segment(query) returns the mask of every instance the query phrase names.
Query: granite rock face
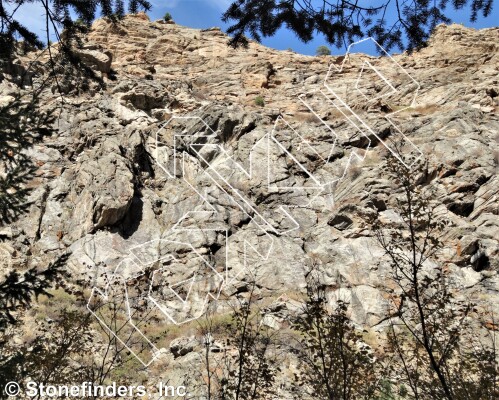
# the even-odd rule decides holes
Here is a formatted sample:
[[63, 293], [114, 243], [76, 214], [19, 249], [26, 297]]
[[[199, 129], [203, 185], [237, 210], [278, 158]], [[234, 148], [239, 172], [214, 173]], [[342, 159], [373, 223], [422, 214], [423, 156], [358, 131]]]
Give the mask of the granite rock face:
[[[224, 291], [228, 295], [245, 290], [249, 275], [256, 275], [261, 298], [303, 294], [305, 272], [315, 262], [325, 269], [331, 304], [340, 299], [349, 300], [351, 317], [358, 325], [374, 330], [383, 329], [387, 309], [386, 288], [387, 267], [365, 218], [378, 212], [385, 223], [399, 225], [400, 217], [395, 210], [396, 195], [384, 172], [382, 158], [398, 128], [409, 141], [407, 154], [420, 154], [426, 161], [424, 184], [433, 186], [440, 216], [448, 222], [442, 238], [445, 244], [445, 263], [467, 295], [486, 300], [499, 311], [499, 230], [498, 207], [499, 123], [499, 29], [472, 30], [456, 25], [438, 27], [427, 47], [413, 54], [399, 54], [391, 58], [352, 54], [348, 57], [312, 57], [269, 49], [251, 41], [248, 50], [227, 47], [227, 37], [218, 29], [199, 30], [128, 15], [118, 27], [103, 19], [95, 22], [85, 41], [82, 57], [106, 79], [106, 89], [66, 93], [66, 103], [60, 104], [57, 94], [45, 93], [47, 107], [61, 107], [55, 133], [29, 151], [41, 170], [31, 185], [31, 210], [1, 234], [0, 260], [8, 260], [7, 265], [22, 266], [48, 260], [67, 249], [72, 251], [69, 267], [77, 279], [102, 288], [105, 277], [119, 272], [124, 279], [168, 267], [170, 274], [160, 282], [171, 285], [175, 295], [197, 293], [195, 299], [176, 309], [173, 293], [157, 292], [158, 301], [171, 319], [189, 320], [202, 313], [204, 304]], [[191, 355], [192, 345], [181, 340], [169, 347], [179, 360]], [[331, 98], [331, 89], [344, 99], [355, 118]], [[387, 87], [375, 72], [401, 83], [399, 87]], [[358, 117], [370, 128], [359, 131], [348, 121]], [[1, 101], [7, 101], [7, 74], [0, 90]], [[269, 323], [277, 328], [281, 319], [270, 313]], [[265, 101], [263, 106], [254, 101], [258, 95]]]

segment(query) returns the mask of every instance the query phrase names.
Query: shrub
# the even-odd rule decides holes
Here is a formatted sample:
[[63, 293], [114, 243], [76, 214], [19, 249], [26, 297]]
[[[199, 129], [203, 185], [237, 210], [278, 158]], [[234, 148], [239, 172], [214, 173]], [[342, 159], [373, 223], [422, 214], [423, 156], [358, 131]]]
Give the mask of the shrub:
[[257, 96], [255, 99], [255, 105], [262, 107], [264, 107], [265, 103], [265, 102], [262, 96]]
[[348, 172], [348, 176], [353, 180], [354, 180], [360, 176], [362, 172], [362, 169], [360, 165], [353, 164], [349, 166]]
[[87, 25], [84, 21], [83, 19], [79, 18], [73, 23], [78, 27], [83, 27]]
[[292, 321], [292, 328], [300, 334], [296, 353], [301, 363], [300, 371], [296, 375], [296, 381], [298, 385], [314, 392], [315, 398], [322, 399], [339, 399], [350, 400], [362, 398], [377, 398], [372, 395], [380, 391], [377, 377], [379, 365], [373, 355], [370, 347], [363, 341], [361, 333], [347, 315], [348, 303], [338, 300], [336, 305], [332, 310], [328, 307], [327, 290], [322, 277], [322, 271], [311, 269], [307, 274], [306, 290], [307, 296], [301, 311]]
[[331, 55], [331, 51], [328, 46], [322, 45], [316, 49], [316, 55], [319, 56], [326, 56]]
[[166, 21], [167, 22], [172, 20], [172, 16], [168, 11], [164, 16], [163, 18], [165, 22]]

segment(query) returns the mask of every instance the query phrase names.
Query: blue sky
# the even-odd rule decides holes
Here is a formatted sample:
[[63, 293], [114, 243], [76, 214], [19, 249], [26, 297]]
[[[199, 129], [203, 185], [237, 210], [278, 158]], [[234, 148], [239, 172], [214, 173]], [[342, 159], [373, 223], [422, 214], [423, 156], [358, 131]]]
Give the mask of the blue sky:
[[[231, 24], [226, 24], [221, 21], [221, 15], [228, 7], [233, 2], [230, 0], [149, 0], [153, 4], [153, 8], [149, 14], [152, 19], [161, 19], [166, 12], [170, 12], [176, 23], [187, 26], [197, 28], [206, 28], [214, 26], [219, 26], [224, 30]], [[311, 42], [305, 43], [301, 42], [294, 34], [286, 29], [281, 29], [274, 37], [266, 38], [262, 38], [262, 43], [266, 46], [281, 50], [285, 50], [290, 48], [299, 53], [313, 55], [319, 45], [327, 45], [326, 41], [320, 36], [316, 36]], [[495, 0], [496, 4], [490, 16], [486, 18], [479, 17], [476, 23], [471, 24], [469, 20], [470, 12], [470, 6], [463, 10], [457, 11], [450, 9], [453, 7], [448, 7], [448, 15], [454, 22], [462, 23], [466, 26], [477, 28], [494, 27], [499, 25], [499, 0]], [[344, 54], [344, 49], [331, 48], [333, 54]], [[375, 50], [369, 48], [356, 47], [357, 49], [370, 53]]]
[[[162, 18], [166, 12], [170, 12], [176, 23], [193, 28], [205, 28], [218, 26], [225, 30], [229, 25], [221, 22], [221, 16], [232, 0], [150, 0], [153, 6], [148, 16], [153, 20]], [[313, 55], [319, 45], [327, 44], [321, 36], [317, 36], [310, 42], [305, 44], [295, 37], [294, 33], [282, 28], [273, 38], [263, 38], [262, 43], [266, 46], [281, 50], [290, 48], [299, 53]], [[493, 27], [499, 25], [499, 0], [495, 0], [494, 8], [490, 16], [484, 19], [479, 17], [477, 23], [469, 23], [469, 5], [465, 10], [456, 11], [449, 9], [448, 16], [455, 22], [476, 28]], [[18, 18], [27, 26], [44, 37], [43, 29], [44, 23], [43, 11], [40, 6], [29, 4], [22, 7], [18, 13]], [[332, 48], [333, 54], [343, 54], [345, 50]], [[359, 49], [370, 53], [370, 48]]]

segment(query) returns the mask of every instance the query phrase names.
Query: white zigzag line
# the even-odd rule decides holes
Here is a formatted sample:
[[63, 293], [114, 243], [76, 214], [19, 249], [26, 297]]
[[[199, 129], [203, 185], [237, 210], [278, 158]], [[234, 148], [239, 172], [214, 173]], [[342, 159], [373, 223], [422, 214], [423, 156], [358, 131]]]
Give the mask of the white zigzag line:
[[147, 362], [146, 362], [126, 343], [109, 327], [107, 323], [98, 316], [96, 312], [92, 309], [90, 304], [96, 293], [98, 293], [100, 299], [108, 300], [109, 296], [108, 291], [110, 284], [109, 282], [104, 293], [95, 287], [92, 289], [90, 297], [87, 303], [87, 309], [122, 345], [127, 348], [144, 367], [148, 367], [160, 354], [159, 350], [142, 332], [133, 322], [130, 309], [129, 302], [128, 292], [124, 284], [124, 289], [128, 319], [124, 324], [130, 324], [134, 329], [137, 332], [144, 338], [151, 349], [153, 354], [152, 358]]
[[[283, 120], [303, 142], [307, 142], [281, 116], [276, 123], [270, 135], [266, 135], [256, 142], [250, 152], [249, 161], [250, 167], [248, 172], [219, 145], [210, 145], [215, 146], [251, 180], [253, 176], [253, 151], [261, 140], [267, 140], [267, 190], [312, 190], [321, 189], [319, 193], [307, 204], [310, 204], [328, 185], [344, 178], [354, 156], [361, 161], [365, 159], [367, 152], [362, 157], [354, 151], [350, 156], [342, 176], [332, 182], [322, 183], [299, 162], [277, 139], [274, 134], [278, 121]], [[248, 247], [267, 262], [273, 246], [273, 239], [268, 230], [278, 234], [285, 234], [299, 228], [299, 223], [280, 205], [279, 210], [295, 223], [296, 227], [279, 233], [238, 190], [231, 185], [195, 148], [196, 144], [191, 144], [190, 148], [209, 166], [205, 171], [212, 181], [226, 194], [233, 199], [234, 203], [270, 238], [270, 245], [266, 255], [260, 252], [246, 240], [244, 240], [244, 269], [247, 269], [247, 263]], [[316, 187], [272, 187], [270, 183], [270, 137], [318, 186]], [[152, 363], [160, 353], [155, 346], [137, 327], [133, 322], [128, 292], [125, 280], [123, 285], [129, 324], [147, 341], [153, 351], [153, 356], [147, 364], [125, 343], [121, 340], [111, 328], [91, 309], [90, 304], [96, 292], [107, 301], [112, 280], [116, 281], [118, 268], [127, 261], [139, 266], [149, 264], [144, 262], [132, 250], [156, 241], [151, 241], [135, 247], [130, 250], [130, 257], [122, 261], [115, 270], [103, 293], [98, 288], [94, 287], [87, 305], [89, 310], [111, 333], [122, 344], [146, 367]], [[385, 116], [388, 121], [420, 154], [416, 161], [424, 154], [400, 131], [390, 117], [412, 106], [420, 88], [419, 84], [372, 38], [366, 38], [350, 45], [347, 50], [345, 58], [340, 68], [331, 65], [324, 81], [324, 86], [357, 120], [360, 124], [372, 134], [405, 166], [410, 169], [404, 162], [336, 93], [327, 83], [333, 69], [340, 73], [352, 47], [367, 40], [372, 40], [416, 85], [415, 95], [410, 106], [397, 111]], [[171, 178], [175, 178], [177, 174], [177, 138], [188, 136], [193, 139], [199, 136], [195, 135], [174, 135], [173, 154], [173, 175], [162, 164], [159, 160], [159, 133], [172, 119], [198, 119], [212, 134], [206, 136], [198, 135], [203, 138], [217, 138], [215, 133], [200, 117], [173, 117], [156, 132], [156, 138], [155, 160], [159, 167]], [[197, 229], [179, 228], [180, 223], [189, 216], [196, 213], [216, 213], [214, 206], [185, 178], [185, 152], [182, 152], [182, 176], [184, 180], [204, 202], [208, 204], [212, 211], [190, 211], [184, 214], [175, 225], [171, 228], [170, 232], [184, 231], [223, 231], [223, 229]], [[334, 143], [327, 160], [323, 159], [313, 148], [309, 146], [322, 160], [328, 162], [338, 139], [337, 135], [304, 99], [305, 93], [297, 97], [331, 132], [334, 138]], [[262, 220], [267, 229], [261, 226], [255, 219], [208, 171], [212, 172], [256, 215]], [[370, 148], [371, 141], [353, 120], [320, 89], [315, 91], [320, 93], [358, 130], [368, 139]], [[147, 297], [153, 303], [175, 324], [179, 325], [151, 295], [154, 275], [167, 268], [165, 267], [153, 272], [153, 278], [150, 285]], [[224, 282], [229, 282], [228, 269], [228, 232], [226, 229], [226, 275], [224, 279], [208, 262], [208, 265], [222, 281], [218, 295]], [[386, 77], [377, 70], [369, 61], [364, 61], [395, 93], [397, 91]], [[170, 286], [170, 288], [182, 302], [186, 302], [192, 289], [192, 284], [184, 301]], [[189, 243], [170, 241], [169, 242], [187, 245], [206, 262]], [[355, 85], [355, 89], [366, 97], [358, 88], [364, 65]], [[218, 299], [209, 292], [203, 304], [203, 310], [209, 296]], [[168, 257], [176, 259], [169, 253], [166, 257], [157, 259], [152, 262], [163, 260]], [[139, 274], [128, 279], [137, 278], [145, 273], [142, 268]], [[240, 272], [233, 278], [233, 282], [242, 273]], [[139, 265], [132, 259], [138, 260]]]
[[[413, 106], [420, 89], [420, 85], [380, 44], [374, 39], [369, 37], [348, 45], [347, 51], [340, 68], [339, 68], [332, 64], [324, 81], [324, 85], [347, 110], [354, 115], [361, 124], [387, 148], [405, 167], [409, 169], [424, 155], [402, 132], [395, 124], [390, 117], [407, 109]], [[341, 72], [353, 46], [369, 40], [375, 43], [382, 52], [395, 64], [400, 68], [416, 87], [412, 100], [410, 105], [406, 107], [384, 116], [388, 121], [398, 132], [419, 154], [411, 164], [407, 165], [397, 152], [393, 151], [361, 118], [346, 104], [327, 82], [331, 75], [333, 68], [336, 69], [336, 72]], [[398, 90], [392, 86], [388, 79], [375, 68], [366, 60], [364, 63], [367, 63], [389, 86], [393, 91], [398, 92]], [[358, 86], [361, 74], [360, 73], [355, 86], [357, 91], [367, 98], [359, 89]], [[341, 113], [342, 111], [334, 103], [333, 104]], [[358, 129], [357, 125], [353, 125]]]

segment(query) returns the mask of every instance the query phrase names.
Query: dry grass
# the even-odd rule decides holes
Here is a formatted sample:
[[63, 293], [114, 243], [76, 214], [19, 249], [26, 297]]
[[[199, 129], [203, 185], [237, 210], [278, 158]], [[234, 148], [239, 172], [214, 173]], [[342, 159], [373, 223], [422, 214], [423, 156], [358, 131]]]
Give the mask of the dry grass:
[[57, 319], [62, 309], [72, 309], [79, 308], [77, 305], [77, 301], [76, 297], [68, 293], [62, 289], [54, 289], [47, 292], [53, 297], [43, 296], [40, 297], [37, 306], [34, 310], [34, 314], [35, 320], [40, 321], [48, 319]]
[[293, 116], [296, 121], [308, 123], [317, 123], [321, 121], [311, 112], [298, 112]]
[[357, 164], [353, 164], [348, 168], [347, 175], [351, 180], [355, 180], [356, 179], [361, 175], [362, 171], [362, 167]]
[[[179, 337], [196, 335], [200, 329], [206, 322], [205, 316], [198, 319], [180, 325], [170, 324], [165, 320], [163, 321], [158, 321], [158, 325], [151, 324], [144, 328], [143, 331], [144, 335], [149, 338], [159, 348], [168, 348], [171, 341]], [[223, 333], [227, 328], [231, 320], [231, 313], [223, 313], [210, 316], [210, 323], [214, 333]]]
[[390, 106], [394, 112], [402, 110], [401, 114], [410, 113], [418, 113], [424, 115], [430, 115], [442, 110], [442, 106], [435, 104], [423, 104], [415, 107], [411, 107], [408, 105], [402, 105]]
[[304, 302], [306, 298], [306, 294], [300, 291], [285, 291], [280, 294], [279, 297], [286, 298], [293, 301]]
[[379, 165], [382, 160], [382, 158], [380, 154], [377, 150], [373, 149], [370, 149], [367, 153], [367, 154], [364, 161], [364, 165], [367, 166], [374, 166]]

